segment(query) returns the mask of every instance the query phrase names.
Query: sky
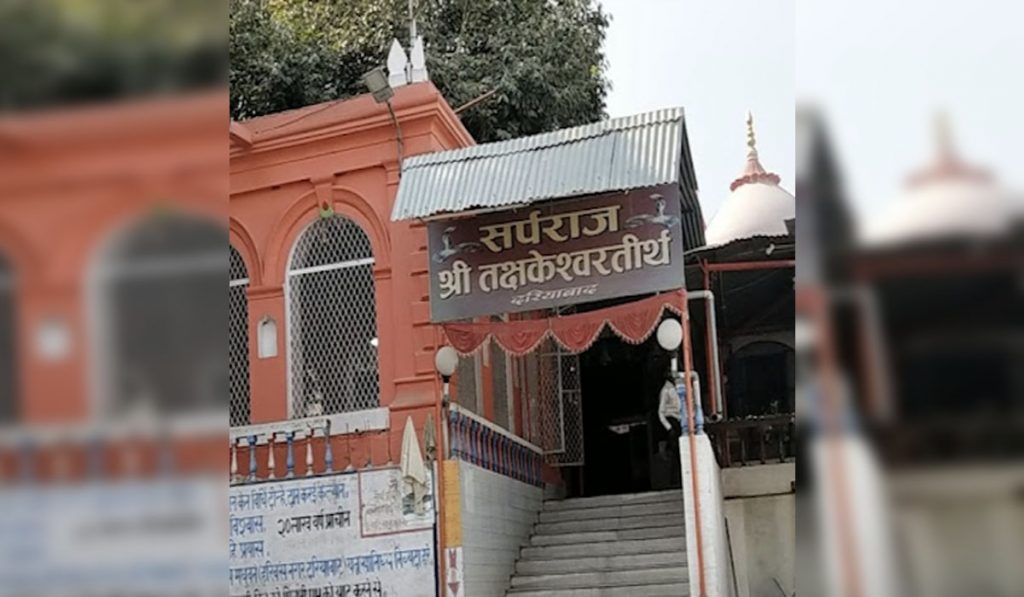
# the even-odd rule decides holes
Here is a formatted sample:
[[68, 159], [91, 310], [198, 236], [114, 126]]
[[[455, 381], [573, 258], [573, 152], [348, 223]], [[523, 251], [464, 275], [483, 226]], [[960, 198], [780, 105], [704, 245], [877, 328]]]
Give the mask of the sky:
[[758, 150], [764, 167], [782, 176], [782, 187], [794, 192], [794, 65], [795, 57], [793, 0], [601, 0], [601, 4], [612, 17], [605, 46], [611, 89], [606, 102], [610, 118], [668, 107], [683, 106], [705, 220], [709, 223], [729, 191], [729, 184], [743, 169], [746, 152], [746, 114], [749, 109], [754, 116]]
[[927, 163], [934, 151], [934, 116], [937, 111], [946, 112], [955, 146], [964, 161], [990, 169], [1006, 187], [1020, 190], [1024, 119], [1024, 37], [1019, 33], [1024, 11], [1020, 3], [989, 0], [956, 1], [946, 0], [864, 0], [845, 4], [807, 0], [796, 0], [796, 91], [799, 100], [816, 106], [825, 118], [854, 209], [862, 218], [876, 217], [898, 197], [907, 174]]

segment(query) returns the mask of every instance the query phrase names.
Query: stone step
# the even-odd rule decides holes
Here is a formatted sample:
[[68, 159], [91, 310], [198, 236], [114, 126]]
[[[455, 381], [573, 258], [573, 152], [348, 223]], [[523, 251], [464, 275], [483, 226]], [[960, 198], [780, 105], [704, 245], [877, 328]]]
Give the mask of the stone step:
[[523, 588], [563, 589], [607, 587], [636, 586], [655, 584], [681, 583], [687, 581], [687, 570], [681, 566], [613, 571], [583, 572], [564, 574], [519, 575], [512, 577], [512, 589]]
[[632, 555], [611, 555], [601, 556], [593, 555], [584, 557], [543, 560], [537, 559], [521, 559], [516, 566], [516, 574], [525, 576], [536, 575], [568, 574], [573, 573], [627, 570], [636, 569], [649, 569], [665, 567], [683, 567], [686, 563], [685, 552], [681, 551]]
[[683, 509], [683, 501], [680, 495], [679, 499], [674, 500], [645, 503], [611, 505], [586, 508], [561, 509], [550, 511], [541, 511], [539, 521], [543, 523], [606, 518], [653, 515], [676, 514], [682, 515]]
[[673, 552], [685, 557], [685, 540], [682, 527], [677, 530], [678, 535], [661, 538], [610, 541], [591, 543], [572, 543], [541, 546], [524, 547], [521, 552], [521, 559], [526, 560], [548, 560], [562, 558], [598, 557], [622, 555], [636, 555], [667, 552]]
[[614, 541], [673, 538], [684, 538], [685, 534], [683, 524], [662, 521], [662, 526], [645, 528], [641, 528], [553, 534], [548, 535], [534, 534], [531, 538], [531, 545], [536, 546], [565, 545]]
[[506, 593], [506, 597], [685, 597], [689, 595], [688, 583], [684, 582], [673, 583], [638, 585], [614, 587], [600, 587], [569, 589], [513, 589]]
[[580, 498], [572, 498], [560, 500], [548, 500], [543, 503], [543, 511], [550, 511], [609, 506], [620, 506], [634, 504], [651, 503], [682, 500], [681, 490], [675, 489], [664, 491], [600, 496]]
[[663, 514], [614, 518], [601, 518], [595, 519], [573, 520], [562, 522], [541, 523], [535, 524], [534, 531], [535, 535], [547, 535], [590, 532], [663, 527], [667, 525], [682, 525], [685, 520], [681, 511], [673, 514]]

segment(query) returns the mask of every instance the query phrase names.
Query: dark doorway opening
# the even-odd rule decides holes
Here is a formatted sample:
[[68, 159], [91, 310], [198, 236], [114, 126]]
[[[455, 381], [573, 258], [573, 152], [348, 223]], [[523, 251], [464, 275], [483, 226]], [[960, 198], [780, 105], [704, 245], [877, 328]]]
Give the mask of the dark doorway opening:
[[742, 347], [730, 356], [726, 365], [728, 414], [732, 419], [794, 412], [795, 380], [794, 352], [792, 348], [781, 343], [772, 341], [757, 341]]
[[670, 365], [670, 357], [658, 344], [653, 336], [641, 345], [629, 345], [606, 331], [593, 346], [580, 356], [585, 457], [584, 464], [569, 484], [571, 493], [577, 497], [641, 492], [679, 487], [678, 450], [657, 417], [660, 392]]

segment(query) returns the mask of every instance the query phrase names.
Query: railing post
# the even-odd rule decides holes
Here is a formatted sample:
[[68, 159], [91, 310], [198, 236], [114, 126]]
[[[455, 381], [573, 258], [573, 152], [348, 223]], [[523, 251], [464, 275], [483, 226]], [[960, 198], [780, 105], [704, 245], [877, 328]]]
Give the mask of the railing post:
[[313, 476], [314, 472], [313, 467], [313, 451], [312, 447], [314, 439], [314, 430], [311, 426], [308, 431], [306, 442], [306, 456], [305, 460], [306, 464], [306, 476], [308, 477]]
[[35, 480], [36, 475], [35, 466], [35, 448], [32, 440], [26, 437], [20, 443], [19, 447], [18, 468], [20, 481], [26, 483]]
[[448, 419], [445, 423], [449, 429], [449, 444], [450, 457], [456, 457], [459, 453], [458, 413], [453, 410], [455, 409], [449, 409], [448, 414]]
[[238, 480], [238, 467], [237, 446], [238, 438], [234, 439], [229, 439], [230, 449], [230, 472], [229, 483], [236, 483]]
[[249, 466], [249, 481], [255, 481], [257, 478], [257, 460], [256, 453], [257, 435], [250, 435], [248, 438]]
[[273, 480], [276, 478], [276, 467], [275, 444], [276, 434], [275, 432], [271, 432], [268, 437], [268, 457], [267, 461], [268, 465], [268, 479]]
[[287, 444], [286, 463], [286, 478], [291, 479], [294, 477], [294, 469], [295, 465], [294, 454], [294, 449], [295, 431], [288, 431], [286, 437]]
[[328, 420], [324, 428], [325, 449], [324, 453], [325, 469], [325, 474], [331, 474], [333, 471], [333, 454], [331, 440], [330, 420]]

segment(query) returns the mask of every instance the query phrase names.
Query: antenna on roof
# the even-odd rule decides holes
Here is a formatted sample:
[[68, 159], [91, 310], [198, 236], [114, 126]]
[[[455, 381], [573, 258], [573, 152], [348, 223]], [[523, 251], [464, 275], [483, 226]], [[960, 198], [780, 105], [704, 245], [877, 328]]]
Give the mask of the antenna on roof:
[[415, 41], [418, 36], [415, 15], [415, 8], [416, 0], [409, 0], [408, 4], [409, 16], [410, 44], [411, 46], [415, 46]]

